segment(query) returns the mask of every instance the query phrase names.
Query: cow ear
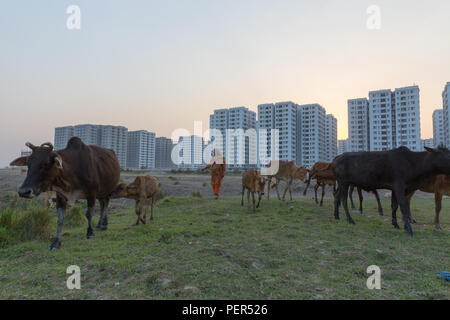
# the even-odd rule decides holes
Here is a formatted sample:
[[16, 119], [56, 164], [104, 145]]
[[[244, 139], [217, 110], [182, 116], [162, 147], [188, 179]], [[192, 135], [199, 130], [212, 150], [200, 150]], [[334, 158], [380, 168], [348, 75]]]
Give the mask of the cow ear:
[[10, 166], [25, 166], [27, 162], [28, 157], [21, 157], [16, 159], [10, 163]]
[[434, 148], [424, 147], [426, 151], [430, 152], [434, 152], [436, 150], [432, 149]]
[[58, 168], [61, 169], [63, 168], [63, 161], [61, 157], [58, 153], [54, 152], [53, 155], [53, 159], [55, 163], [56, 163]]

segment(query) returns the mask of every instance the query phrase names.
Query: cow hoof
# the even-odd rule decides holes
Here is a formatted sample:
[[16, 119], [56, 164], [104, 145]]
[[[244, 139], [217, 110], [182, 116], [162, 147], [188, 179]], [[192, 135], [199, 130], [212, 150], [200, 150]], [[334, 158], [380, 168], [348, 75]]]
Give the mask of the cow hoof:
[[399, 225], [397, 224], [393, 224], [394, 228], [396, 229], [400, 229]]
[[383, 212], [379, 212], [380, 217], [381, 216], [384, 216], [384, 213]]
[[442, 231], [443, 230], [441, 226], [440, 225], [436, 225], [434, 229], [437, 231]]
[[60, 248], [61, 246], [61, 241], [57, 238], [53, 238], [51, 241], [50, 248], [49, 246], [49, 251], [53, 252]]
[[406, 225], [405, 228], [405, 232], [411, 236], [412, 238], [413, 234], [413, 231], [410, 225]]
[[89, 240], [93, 239], [94, 238], [94, 234], [88, 234], [87, 236], [86, 234], [86, 239]]
[[363, 211], [360, 210], [359, 213], [361, 215], [363, 215]]
[[349, 224], [355, 225], [355, 222], [354, 221], [350, 219], [349, 221], [348, 219]]
[[341, 219], [337, 216], [335, 216], [335, 220], [339, 220]]
[[99, 226], [96, 226], [95, 230], [98, 231], [105, 231], [107, 230], [107, 226], [103, 225]]
[[412, 219], [411, 222], [413, 224], [417, 224], [417, 221], [414, 219]]

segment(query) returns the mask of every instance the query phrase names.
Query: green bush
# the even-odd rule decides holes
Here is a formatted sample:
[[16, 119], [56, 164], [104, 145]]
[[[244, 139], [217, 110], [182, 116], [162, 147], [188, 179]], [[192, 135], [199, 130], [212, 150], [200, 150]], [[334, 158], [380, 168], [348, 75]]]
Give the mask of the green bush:
[[156, 195], [156, 199], [155, 200], [157, 201], [165, 198], [164, 192], [162, 188], [160, 187], [159, 186], [158, 191]]
[[203, 197], [200, 191], [198, 190], [194, 190], [191, 192], [191, 196], [194, 197], [202, 198]]
[[21, 241], [42, 240], [48, 240], [50, 236], [50, 230], [49, 226], [53, 216], [50, 210], [33, 204], [29, 204], [26, 209], [22, 210], [11, 208], [4, 209], [0, 211], [0, 247], [5, 247], [6, 245], [16, 243]]
[[66, 213], [64, 220], [64, 225], [66, 226], [77, 227], [85, 224], [86, 220], [85, 216], [83, 212], [83, 207], [80, 205], [75, 205], [70, 208]]

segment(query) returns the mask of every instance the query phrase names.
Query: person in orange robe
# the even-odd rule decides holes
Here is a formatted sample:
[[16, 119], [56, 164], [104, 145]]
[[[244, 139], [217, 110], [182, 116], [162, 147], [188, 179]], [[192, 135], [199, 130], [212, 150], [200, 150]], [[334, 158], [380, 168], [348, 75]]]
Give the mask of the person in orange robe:
[[220, 190], [225, 173], [226, 169], [226, 163], [225, 159], [219, 149], [214, 149], [214, 155], [209, 165], [202, 169], [202, 171], [209, 170], [211, 171], [211, 182], [214, 194], [218, 200], [219, 196]]

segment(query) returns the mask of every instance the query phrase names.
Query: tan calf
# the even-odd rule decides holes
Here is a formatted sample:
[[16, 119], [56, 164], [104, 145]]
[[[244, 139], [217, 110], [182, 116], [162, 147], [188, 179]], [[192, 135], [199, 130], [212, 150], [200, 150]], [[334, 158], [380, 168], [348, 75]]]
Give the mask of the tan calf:
[[266, 183], [266, 179], [260, 176], [259, 172], [256, 170], [248, 170], [243, 174], [242, 181], [242, 196], [241, 205], [244, 206], [244, 194], [247, 189], [247, 194], [248, 204], [250, 207], [250, 193], [252, 196], [253, 208], [253, 212], [256, 212], [255, 206], [255, 193], [258, 193], [258, 202], [256, 208], [259, 208], [260, 203], [261, 199], [264, 194], [265, 185]]
[[[285, 200], [286, 193], [289, 191], [290, 197], [290, 201], [292, 201], [292, 193], [291, 186], [293, 181], [296, 180], [304, 181], [307, 177], [307, 169], [304, 167], [296, 167], [293, 160], [289, 162], [279, 160], [279, 167], [278, 172], [274, 175], [268, 176], [268, 193], [267, 197], [270, 198], [270, 188], [276, 188], [277, 196], [279, 200]], [[286, 185], [285, 189], [283, 193], [282, 199], [280, 197], [278, 189], [278, 185], [280, 181], [285, 181]], [[271, 178], [275, 178], [276, 182], [271, 186]], [[271, 163], [269, 166], [273, 165]]]
[[[435, 220], [434, 222], [436, 230], [441, 230], [440, 222], [439, 218], [440, 212], [442, 208], [442, 199], [444, 195], [450, 196], [450, 175], [439, 175], [434, 178], [427, 184], [422, 188], [418, 190], [428, 193], [433, 193], [435, 196]], [[415, 192], [412, 193], [407, 196], [408, 204], [410, 204], [410, 200], [412, 196], [413, 196]], [[410, 217], [411, 221], [413, 219]]]
[[[119, 185], [116, 189], [111, 195], [112, 198], [125, 198], [132, 199], [136, 200], [136, 211], [137, 216], [136, 226], [141, 222], [146, 225], [146, 218], [149, 206], [151, 206], [151, 213], [150, 220], [153, 220], [154, 207], [158, 190], [158, 180], [154, 177], [150, 175], [144, 176], [137, 176], [134, 181], [130, 184], [123, 183]], [[143, 219], [141, 216], [144, 211]]]

